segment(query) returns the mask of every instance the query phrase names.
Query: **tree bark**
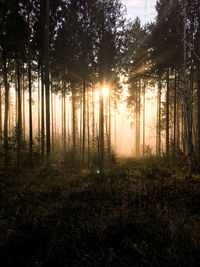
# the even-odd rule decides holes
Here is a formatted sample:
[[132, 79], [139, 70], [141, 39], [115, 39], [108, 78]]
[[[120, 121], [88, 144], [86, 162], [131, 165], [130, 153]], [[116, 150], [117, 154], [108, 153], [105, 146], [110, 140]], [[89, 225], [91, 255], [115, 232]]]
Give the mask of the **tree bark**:
[[32, 85], [31, 68], [31, 62], [30, 55], [29, 53], [28, 69], [28, 76], [29, 92], [29, 144], [30, 152], [32, 152], [33, 139], [32, 134]]
[[100, 89], [100, 108], [99, 117], [100, 115], [99, 120], [99, 127], [100, 147], [99, 145], [100, 153], [100, 158], [99, 162], [100, 172], [102, 175], [104, 172], [104, 100], [103, 91], [104, 90]]
[[25, 77], [24, 70], [24, 66], [23, 69], [23, 75], [22, 73], [23, 77], [22, 85], [23, 95], [23, 104], [22, 102], [23, 108], [23, 116], [22, 114], [23, 120], [23, 132], [24, 138], [25, 140], [26, 132], [26, 127], [25, 116], [26, 106], [25, 108], [26, 103], [25, 98], [25, 79], [24, 75]]
[[83, 132], [82, 143], [82, 163], [84, 166], [85, 162], [85, 140], [86, 140], [85, 136], [86, 136], [85, 134], [86, 130], [85, 132], [86, 118], [86, 82], [85, 77], [84, 75], [83, 82], [83, 127], [82, 125], [83, 129], [82, 127]]
[[184, 46], [183, 53], [184, 62], [183, 60], [184, 83], [183, 101], [184, 105], [184, 138], [186, 150], [186, 154], [188, 163], [189, 171], [189, 177], [191, 177], [192, 173], [192, 144], [191, 135], [190, 118], [191, 120], [190, 113], [190, 101], [188, 89], [187, 78], [187, 39], [186, 41], [187, 35], [187, 30], [186, 32], [187, 24], [187, 0], [185, 0], [184, 3], [184, 10], [183, 8], [184, 19], [183, 24], [184, 22], [183, 29], [184, 27], [183, 44], [183, 48]]
[[109, 98], [108, 104], [109, 108], [109, 119], [108, 126], [109, 124], [108, 135], [108, 152], [109, 162], [111, 159], [111, 96], [112, 92], [110, 87], [108, 98]]
[[73, 141], [72, 139], [73, 145], [73, 156], [75, 156], [76, 152], [76, 119], [75, 104], [75, 95], [74, 88], [72, 88], [72, 134], [73, 138], [72, 136]]
[[2, 88], [0, 83], [0, 144], [2, 140], [2, 98], [1, 100], [2, 96]]
[[141, 82], [139, 79], [138, 85], [136, 89], [136, 157], [140, 157], [140, 92]]
[[[198, 131], [197, 129], [198, 133], [198, 151], [197, 149], [199, 167], [200, 169], [200, 63], [198, 60], [197, 65], [197, 83], [198, 89], [197, 87], [198, 99]], [[198, 56], [200, 59], [200, 8], [199, 6], [198, 18], [198, 22], [197, 39], [197, 50]]]
[[156, 152], [157, 156], [160, 156], [161, 152], [161, 97], [162, 83], [160, 78], [158, 84], [157, 101], [157, 121], [156, 138]]
[[51, 89], [51, 130], [52, 144], [52, 151], [54, 151], [54, 99], [53, 94]]
[[169, 81], [169, 68], [168, 66], [166, 73], [166, 82], [167, 86], [166, 91], [166, 157], [169, 158], [169, 92], [170, 88]]
[[45, 59], [45, 82], [46, 108], [46, 141], [47, 157], [49, 156], [50, 152], [50, 103], [49, 84], [49, 0], [46, 0], [46, 10], [45, 33], [45, 41], [44, 43], [45, 51], [44, 55]]
[[143, 156], [145, 156], [145, 146], [146, 130], [146, 124], [145, 126], [146, 122], [146, 118], [145, 120], [146, 112], [146, 89], [144, 84], [143, 91]]
[[63, 103], [63, 114], [64, 112], [63, 116], [64, 114], [63, 118], [64, 122], [63, 121], [64, 133], [64, 153], [66, 153], [66, 101], [65, 90], [66, 90], [65, 86], [66, 86], [64, 82], [63, 100], [64, 100]]
[[176, 71], [175, 69], [174, 85], [174, 127], [173, 142], [173, 153], [175, 157], [176, 151], [176, 130], [177, 122], [176, 124], [177, 116], [177, 78]]
[[40, 73], [39, 62], [38, 65], [38, 134], [40, 134]]
[[44, 152], [45, 148], [45, 132], [44, 134], [45, 130], [45, 125], [44, 120], [45, 122], [44, 115], [44, 79], [43, 70], [43, 66], [41, 66], [41, 147], [43, 157], [45, 152], [45, 150]]
[[89, 106], [90, 108], [89, 99], [89, 91], [87, 88], [87, 148], [88, 152], [87, 150], [88, 154], [88, 169], [90, 165], [90, 117], [89, 115], [90, 111]]
[[7, 65], [7, 61], [5, 55], [3, 55], [3, 72], [4, 80], [5, 96], [5, 107], [4, 124], [4, 142], [5, 148], [7, 151], [8, 141], [8, 122], [9, 106], [9, 89], [8, 78]]

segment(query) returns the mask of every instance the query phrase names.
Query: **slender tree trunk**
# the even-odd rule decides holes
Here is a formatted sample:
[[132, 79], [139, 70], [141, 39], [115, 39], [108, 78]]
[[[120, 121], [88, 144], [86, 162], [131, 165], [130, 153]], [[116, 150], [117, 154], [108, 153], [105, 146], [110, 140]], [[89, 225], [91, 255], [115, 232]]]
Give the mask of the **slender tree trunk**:
[[16, 69], [17, 77], [17, 90], [18, 96], [17, 94], [18, 100], [18, 114], [17, 131], [17, 167], [17, 171], [19, 170], [20, 166], [20, 156], [21, 142], [21, 138], [22, 122], [21, 105], [21, 91], [20, 74], [20, 64], [19, 60], [17, 60], [16, 65], [17, 71]]
[[64, 123], [63, 122], [64, 132], [64, 151], [66, 154], [66, 99], [65, 92], [66, 88], [65, 87], [65, 83], [64, 86], [64, 90], [63, 94], [64, 102], [63, 103], [64, 107], [63, 111], [64, 115], [63, 117]]
[[161, 152], [161, 93], [162, 83], [160, 79], [158, 83], [157, 101], [157, 122], [156, 139], [156, 152], [157, 156], [160, 156]]
[[57, 122], [56, 124], [57, 118], [57, 98], [55, 93], [54, 98], [54, 141], [56, 144], [57, 138]]
[[54, 151], [54, 99], [53, 94], [51, 89], [51, 130], [52, 144], [52, 151]]
[[100, 90], [100, 109], [99, 116], [100, 114], [99, 123], [99, 130], [100, 130], [99, 134], [100, 140], [99, 139], [100, 143], [100, 163], [99, 165], [100, 169], [100, 173], [104, 174], [104, 99], [103, 90]]
[[194, 88], [194, 69], [193, 62], [191, 63], [192, 65], [191, 64], [190, 75], [191, 73], [190, 78], [190, 91], [191, 99], [190, 104], [191, 102], [190, 107], [190, 111], [189, 109], [190, 115], [190, 126], [189, 124], [191, 137], [192, 148], [193, 146], [193, 139], [194, 135], [193, 130], [193, 110], [194, 112], [193, 108], [194, 98], [193, 100]]
[[[198, 89], [197, 87], [198, 99], [198, 125], [197, 129], [198, 133], [198, 148], [197, 150], [199, 167], [200, 169], [200, 63], [198, 60], [197, 62], [197, 83]], [[197, 51], [199, 59], [200, 57], [200, 8], [199, 6], [198, 19], [198, 23], [197, 40]]]
[[42, 88], [41, 93], [41, 146], [42, 154], [44, 157], [45, 150], [44, 152], [45, 148], [45, 144], [44, 146], [45, 140], [45, 130], [44, 115], [44, 82], [43, 69], [43, 65], [41, 68], [41, 90]]
[[46, 0], [46, 11], [45, 36], [45, 41], [44, 43], [45, 51], [44, 55], [45, 59], [45, 84], [46, 102], [46, 139], [47, 157], [48, 157], [50, 153], [50, 103], [49, 84], [49, 0]]
[[72, 132], [73, 138], [72, 143], [73, 141], [73, 156], [75, 156], [76, 152], [76, 119], [75, 104], [75, 95], [74, 88], [72, 88]]
[[68, 151], [70, 151], [71, 145], [70, 130], [70, 114], [69, 109], [70, 111], [70, 106], [68, 103], [67, 117], [67, 130], [68, 134], [67, 132], [68, 138]]
[[184, 79], [184, 90], [183, 94], [184, 112], [184, 132], [186, 152], [189, 169], [189, 177], [191, 177], [192, 173], [192, 142], [191, 137], [190, 118], [190, 102], [188, 89], [187, 78], [187, 39], [186, 41], [187, 35], [187, 30], [186, 32], [187, 24], [187, 0], [185, 0], [184, 3], [184, 10], [183, 8], [184, 19], [183, 23], [184, 23], [183, 27], [184, 29], [183, 44], [184, 48], [183, 53], [184, 61], [183, 65]]
[[90, 107], [89, 100], [89, 91], [87, 88], [87, 139], [88, 143], [87, 141], [88, 145], [87, 143], [88, 149], [88, 169], [90, 165], [90, 120], [89, 122], [90, 118], [89, 113], [90, 112], [89, 107]]
[[7, 65], [7, 61], [4, 55], [3, 60], [3, 72], [4, 80], [5, 96], [5, 107], [4, 124], [4, 139], [5, 151], [6, 149], [5, 153], [7, 151], [8, 141], [8, 122], [9, 106], [9, 87], [8, 80]]
[[109, 162], [111, 159], [111, 94], [112, 92], [110, 87], [108, 98], [109, 98], [108, 104], [109, 108], [109, 124], [108, 139], [108, 152]]
[[108, 143], [109, 141], [109, 134], [108, 130], [109, 132], [108, 127], [108, 115], [109, 117], [108, 110], [108, 100], [107, 96], [104, 100], [105, 110], [105, 132], [106, 134], [105, 135], [107, 139], [107, 149], [109, 145]]
[[140, 80], [138, 86], [136, 93], [136, 157], [140, 157], [140, 92], [141, 82]]
[[[32, 78], [31, 74], [32, 76], [31, 56], [31, 48], [29, 43], [28, 45], [28, 78], [29, 96], [29, 149], [32, 154], [33, 137], [32, 134]], [[29, 40], [31, 39], [30, 24], [30, 7], [29, 7], [28, 18], [28, 26], [29, 24], [28, 30], [28, 34]], [[28, 2], [28, 7], [29, 5], [29, 3]]]
[[22, 91], [23, 95], [23, 104], [22, 102], [23, 106], [23, 132], [24, 138], [25, 140], [26, 131], [25, 126], [26, 128], [25, 115], [25, 110], [26, 112], [25, 103], [26, 105], [25, 96], [25, 79], [24, 75], [25, 77], [24, 72], [24, 67], [23, 70], [23, 76], [22, 80], [23, 79], [22, 83], [22, 87], [23, 93]]
[[[177, 128], [176, 126], [177, 130], [177, 138], [176, 136], [177, 143], [176, 145], [179, 152], [180, 148], [180, 120], [181, 122], [180, 117], [180, 107], [179, 96], [177, 93]], [[180, 92], [180, 74], [178, 69], [177, 78], [177, 92]]]
[[[61, 116], [62, 130], [61, 143], [63, 147], [64, 144], [64, 118], [63, 120], [64, 116], [64, 101], [63, 92], [63, 88], [62, 88], [61, 101]], [[63, 85], [62, 83], [62, 87], [63, 87], [65, 87]]]
[[95, 96], [94, 87], [92, 87], [92, 145], [93, 157], [94, 159], [95, 153]]
[[83, 130], [82, 145], [82, 162], [84, 166], [85, 162], [85, 143], [86, 137], [85, 139], [85, 134], [86, 130], [85, 132], [86, 118], [86, 81], [84, 76], [83, 81]]
[[169, 83], [169, 68], [168, 66], [166, 73], [166, 82], [167, 86], [166, 91], [166, 155], [168, 159], [169, 157], [169, 92], [170, 88]]
[[2, 140], [2, 98], [1, 100], [2, 96], [2, 92], [1, 83], [0, 86], [0, 144]]
[[[82, 89], [81, 87], [80, 100], [80, 122], [79, 120], [80, 126], [79, 125], [80, 130], [79, 137], [80, 141], [79, 139], [80, 147], [80, 155], [82, 155], [82, 134], [83, 118], [83, 111], [82, 113], [83, 109], [82, 111], [83, 105], [82, 107], [83, 98]], [[81, 157], [80, 162], [81, 164], [82, 159]]]
[[173, 153], [175, 157], [176, 151], [176, 130], [177, 122], [176, 124], [177, 116], [177, 78], [176, 71], [175, 69], [175, 73], [174, 88], [174, 127], [173, 142]]
[[114, 123], [115, 129], [115, 153], [117, 149], [117, 102], [115, 97], [115, 107], [114, 110], [115, 108], [115, 113], [114, 122], [115, 124]]
[[[40, 136], [40, 69], [38, 66], [38, 133]], [[39, 62], [38, 65], [39, 67]]]
[[17, 77], [17, 69], [15, 72], [15, 124], [17, 127], [18, 119], [18, 92]]
[[17, 84], [18, 100], [18, 126], [20, 131], [21, 131], [22, 125], [22, 120], [21, 105], [21, 90], [20, 75], [20, 64], [18, 59], [17, 62]]
[[146, 114], [146, 89], [144, 84], [143, 93], [143, 156], [145, 156], [145, 146], [146, 130], [146, 126], [145, 128], [146, 120], [145, 118]]
[[29, 144], [30, 152], [32, 152], [33, 139], [32, 134], [32, 85], [31, 70], [31, 66], [30, 55], [29, 53], [28, 69], [28, 75], [29, 91]]

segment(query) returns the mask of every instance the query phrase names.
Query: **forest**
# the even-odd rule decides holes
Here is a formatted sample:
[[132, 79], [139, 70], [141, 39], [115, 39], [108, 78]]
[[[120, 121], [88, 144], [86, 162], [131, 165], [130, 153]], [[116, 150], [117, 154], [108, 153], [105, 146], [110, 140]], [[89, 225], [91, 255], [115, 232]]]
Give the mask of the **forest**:
[[144, 267], [179, 267], [199, 266], [200, 258], [200, 41], [200, 0], [157, 0], [155, 20], [143, 25], [138, 17], [129, 20], [126, 15], [126, 7], [122, 0], [0, 0], [0, 266], [52, 267], [56, 266], [91, 267], [124, 267], [129, 266]]

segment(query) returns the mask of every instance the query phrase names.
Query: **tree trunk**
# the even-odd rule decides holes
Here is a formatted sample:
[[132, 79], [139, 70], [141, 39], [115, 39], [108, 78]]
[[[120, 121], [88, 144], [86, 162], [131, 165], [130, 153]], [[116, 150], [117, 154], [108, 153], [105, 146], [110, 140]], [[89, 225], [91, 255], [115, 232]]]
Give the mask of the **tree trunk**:
[[1, 83], [0, 86], [0, 144], [2, 140], [2, 98], [1, 100], [2, 96], [2, 92]]
[[[198, 131], [197, 129], [198, 133], [198, 157], [199, 169], [200, 167], [200, 63], [198, 60], [197, 63], [197, 83], [198, 89], [197, 87], [198, 99]], [[197, 46], [198, 52], [197, 50], [198, 56], [199, 59], [200, 57], [200, 8], [199, 6], [198, 19], [198, 23], [197, 40]]]
[[143, 156], [145, 156], [145, 146], [146, 130], [146, 125], [145, 127], [146, 121], [145, 117], [146, 115], [146, 89], [144, 84], [143, 93]]
[[50, 153], [50, 105], [49, 86], [49, 0], [46, 0], [46, 11], [45, 36], [45, 41], [44, 43], [45, 51], [44, 55], [45, 59], [45, 83], [46, 101], [46, 139], [47, 157], [48, 157]]
[[54, 151], [54, 108], [53, 110], [54, 106], [54, 99], [53, 94], [51, 89], [51, 130], [52, 144], [52, 151]]
[[159, 80], [158, 84], [157, 101], [157, 121], [156, 138], [156, 152], [157, 156], [160, 156], [161, 152], [161, 95], [162, 83], [160, 79]]
[[73, 144], [73, 156], [75, 156], [76, 152], [76, 119], [75, 104], [75, 95], [74, 88], [72, 88], [72, 128], [73, 142], [72, 140]]
[[8, 79], [7, 75], [8, 77], [7, 68], [7, 61], [4, 55], [3, 60], [3, 72], [4, 80], [5, 96], [5, 107], [4, 124], [4, 139], [5, 151], [6, 149], [5, 153], [7, 151], [8, 141], [8, 122], [9, 106], [9, 88]]
[[62, 130], [61, 143], [63, 147], [64, 143], [64, 118], [63, 120], [64, 116], [64, 102], [63, 91], [63, 87], [64, 87], [62, 82], [62, 86], [61, 101], [61, 118]]
[[114, 123], [115, 131], [115, 153], [117, 149], [117, 106], [116, 95], [115, 97], [115, 105], [114, 109], [115, 113], [114, 121], [115, 125]]
[[44, 84], [43, 65], [41, 68], [41, 90], [42, 88], [41, 95], [41, 145], [42, 155], [44, 156], [45, 151], [43, 150], [45, 150], [45, 146], [44, 144], [45, 140], [44, 131], [45, 133], [44, 117]]
[[57, 118], [57, 96], [55, 93], [54, 98], [54, 141], [56, 144], [57, 134], [57, 122], [56, 124]]
[[17, 69], [15, 72], [15, 126], [17, 126], [18, 122], [18, 92], [17, 77]]
[[100, 89], [100, 107], [99, 118], [99, 140], [100, 144], [99, 146], [100, 154], [99, 161], [100, 173], [104, 174], [104, 99], [103, 90]]
[[30, 55], [29, 53], [28, 69], [28, 76], [29, 92], [29, 144], [30, 152], [32, 152], [33, 137], [32, 136], [32, 86], [31, 69], [31, 62]]
[[188, 89], [187, 78], [187, 39], [186, 41], [187, 35], [187, 30], [186, 32], [187, 26], [187, 0], [185, 0], [184, 5], [183, 13], [184, 15], [184, 22], [183, 20], [184, 25], [183, 45], [184, 48], [183, 51], [184, 65], [183, 63], [184, 81], [183, 101], [184, 105], [184, 138], [186, 150], [186, 154], [188, 163], [189, 171], [189, 177], [191, 177], [192, 173], [192, 144], [191, 135], [190, 118], [191, 120], [190, 113], [190, 102]]
[[174, 127], [173, 142], [173, 153], [175, 157], [176, 151], [176, 130], [177, 122], [176, 124], [177, 114], [177, 80], [176, 69], [175, 71], [174, 86]]
[[108, 135], [108, 152], [109, 162], [111, 159], [111, 88], [110, 88], [108, 97], [109, 99], [108, 103], [109, 109], [109, 121], [108, 126], [109, 124]]
[[17, 71], [16, 69], [17, 77], [17, 84], [18, 102], [18, 115], [17, 130], [17, 134], [16, 132], [17, 138], [17, 166], [17, 171], [19, 171], [20, 165], [20, 158], [21, 140], [22, 135], [21, 137], [22, 131], [21, 133], [22, 127], [22, 122], [21, 105], [21, 92], [20, 75], [20, 64], [19, 60], [17, 60], [16, 65]]
[[140, 157], [140, 92], [141, 82], [139, 79], [139, 83], [136, 90], [136, 157]]
[[64, 100], [63, 103], [63, 116], [64, 114], [63, 118], [64, 122], [63, 120], [64, 134], [64, 153], [66, 153], [66, 101], [65, 90], [66, 90], [65, 86], [66, 86], [64, 82], [63, 100]]
[[83, 118], [82, 114], [83, 115], [82, 111], [84, 110], [82, 110], [83, 106], [82, 108], [83, 97], [82, 93], [82, 89], [81, 87], [80, 98], [80, 119], [79, 124], [80, 122], [79, 129], [80, 127], [79, 137], [80, 141], [79, 139], [80, 153], [81, 157], [80, 162], [81, 164], [82, 158], [82, 130], [83, 122]]
[[24, 71], [24, 67], [23, 69], [23, 79], [22, 83], [23, 97], [23, 104], [22, 102], [23, 108], [23, 116], [22, 114], [23, 120], [23, 132], [24, 138], [25, 140], [26, 132], [26, 128], [25, 130], [26, 125], [25, 118], [25, 113], [26, 109], [25, 107], [26, 103], [25, 98], [25, 79], [24, 75], [25, 77]]
[[86, 130], [85, 132], [86, 118], [86, 81], [84, 76], [83, 81], [83, 130], [82, 145], [82, 163], [84, 166], [85, 162], [85, 138], [86, 140], [85, 135]]
[[[38, 133], [40, 136], [40, 69], [38, 66]], [[39, 67], [39, 62], [38, 65]]]
[[21, 90], [20, 75], [20, 64], [18, 59], [17, 62], [17, 84], [18, 100], [18, 125], [20, 132], [22, 128], [22, 120], [21, 105]]
[[93, 157], [94, 159], [95, 153], [95, 94], [94, 87], [92, 87], [92, 145]]
[[88, 154], [88, 169], [90, 165], [90, 123], [89, 118], [90, 120], [89, 111], [90, 113], [89, 106], [90, 108], [89, 99], [89, 91], [87, 88], [87, 142], [88, 140], [87, 144], [88, 148], [87, 147], [88, 151], [87, 150]]
[[169, 83], [169, 68], [168, 66], [166, 73], [166, 82], [167, 86], [166, 91], [166, 157], [169, 158], [169, 92], [170, 88]]

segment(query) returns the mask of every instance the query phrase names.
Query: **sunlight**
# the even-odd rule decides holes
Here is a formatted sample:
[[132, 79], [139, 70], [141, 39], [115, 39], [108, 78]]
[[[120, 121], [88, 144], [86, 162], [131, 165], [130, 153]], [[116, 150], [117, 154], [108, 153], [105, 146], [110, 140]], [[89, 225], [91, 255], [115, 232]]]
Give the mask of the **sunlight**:
[[99, 100], [99, 91], [95, 91], [95, 102], [98, 102]]
[[107, 87], [103, 87], [102, 92], [105, 99], [107, 97], [109, 93], [109, 89]]

